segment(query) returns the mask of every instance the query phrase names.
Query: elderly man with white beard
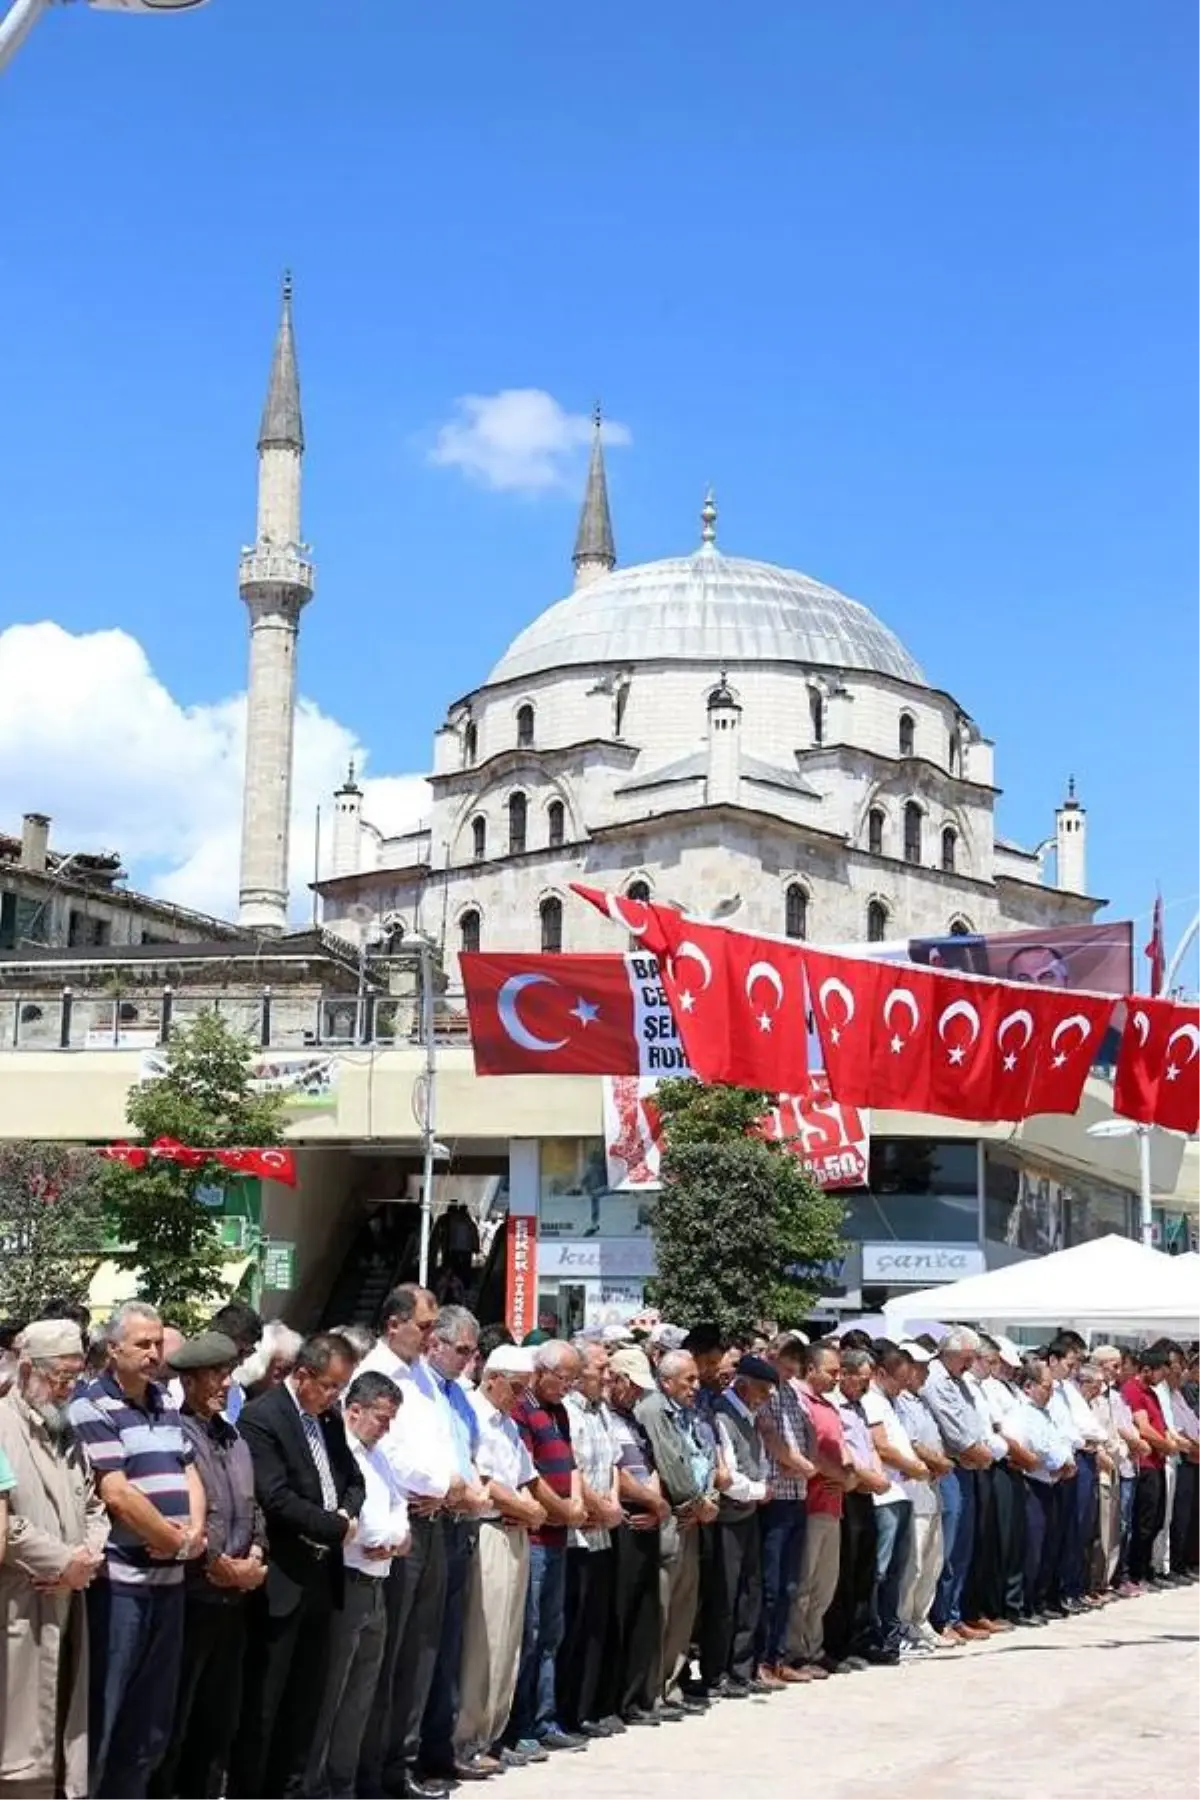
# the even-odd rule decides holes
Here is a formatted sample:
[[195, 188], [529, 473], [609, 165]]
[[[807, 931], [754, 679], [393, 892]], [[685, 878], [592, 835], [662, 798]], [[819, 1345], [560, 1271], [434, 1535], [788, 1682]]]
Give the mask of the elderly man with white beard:
[[48, 1320], [28, 1325], [18, 1343], [16, 1381], [0, 1401], [0, 1449], [11, 1465], [16, 1483], [9, 1493], [8, 1545], [0, 1572], [0, 1627], [7, 1638], [0, 1708], [4, 1726], [0, 1748], [0, 1797], [83, 1796], [88, 1792], [88, 1649], [82, 1593], [98, 1572], [109, 1531], [108, 1517], [85, 1459], [67, 1424], [67, 1405], [85, 1362], [80, 1329], [72, 1320]]

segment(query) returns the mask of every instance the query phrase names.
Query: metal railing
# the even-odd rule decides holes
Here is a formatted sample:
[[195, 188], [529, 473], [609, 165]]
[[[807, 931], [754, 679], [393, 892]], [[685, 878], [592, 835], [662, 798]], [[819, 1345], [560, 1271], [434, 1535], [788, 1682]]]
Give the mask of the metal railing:
[[[214, 1011], [261, 1049], [289, 1049], [418, 1045], [422, 1040], [420, 995], [394, 996], [380, 993], [296, 995], [267, 988], [254, 993], [164, 989], [100, 995], [66, 988], [55, 994], [0, 994], [0, 1052], [152, 1049], [166, 1044], [202, 1012]], [[470, 1032], [462, 993], [438, 994], [433, 1005], [433, 1037], [439, 1044], [468, 1043]]]

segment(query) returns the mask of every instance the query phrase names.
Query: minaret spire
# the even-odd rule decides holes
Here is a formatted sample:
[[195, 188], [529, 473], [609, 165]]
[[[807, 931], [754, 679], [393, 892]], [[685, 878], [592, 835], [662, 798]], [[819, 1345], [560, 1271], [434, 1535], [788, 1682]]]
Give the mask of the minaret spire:
[[269, 446], [282, 446], [302, 453], [305, 448], [301, 410], [299, 379], [295, 349], [292, 315], [292, 279], [290, 271], [285, 271], [282, 284], [281, 313], [275, 344], [267, 394], [260, 424], [258, 447], [260, 451]]
[[301, 611], [313, 595], [314, 569], [300, 531], [301, 468], [304, 443], [293, 329], [291, 277], [285, 274], [280, 319], [258, 441], [259, 474], [256, 540], [240, 555], [239, 588], [250, 618], [250, 649], [238, 923], [248, 932], [276, 936], [287, 929], [289, 848], [298, 630]]
[[576, 589], [580, 588], [610, 572], [616, 564], [616, 552], [608, 496], [602, 437], [603, 415], [598, 403], [594, 409], [592, 443], [585, 492], [573, 554]]

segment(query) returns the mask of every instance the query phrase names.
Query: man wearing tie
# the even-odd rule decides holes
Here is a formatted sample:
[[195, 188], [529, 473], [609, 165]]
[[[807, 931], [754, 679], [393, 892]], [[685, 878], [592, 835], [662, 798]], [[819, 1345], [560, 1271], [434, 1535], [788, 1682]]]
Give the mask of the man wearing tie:
[[238, 1423], [254, 1463], [256, 1496], [265, 1516], [271, 1555], [266, 1587], [251, 1598], [243, 1710], [230, 1764], [229, 1796], [296, 1795], [304, 1792], [305, 1771], [325, 1687], [332, 1613], [342, 1605], [344, 1578], [341, 1546], [352, 1537], [364, 1497], [364, 1479], [348, 1449], [342, 1422], [333, 1402], [354, 1373], [354, 1350], [337, 1334], [319, 1333], [303, 1342], [290, 1378], [245, 1406]]

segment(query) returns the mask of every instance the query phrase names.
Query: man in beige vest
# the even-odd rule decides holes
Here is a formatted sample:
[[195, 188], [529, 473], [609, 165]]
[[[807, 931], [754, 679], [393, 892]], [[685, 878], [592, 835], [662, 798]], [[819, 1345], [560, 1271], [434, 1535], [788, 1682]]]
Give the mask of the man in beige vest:
[[27, 1800], [58, 1795], [75, 1800], [87, 1794], [87, 1637], [82, 1593], [99, 1569], [110, 1525], [84, 1458], [67, 1424], [67, 1404], [85, 1361], [78, 1325], [66, 1319], [31, 1323], [19, 1339], [16, 1382], [0, 1401], [0, 1446], [11, 1465], [17, 1481], [10, 1493], [8, 1541], [0, 1576], [0, 1626], [5, 1636], [0, 1658], [0, 1800]]

